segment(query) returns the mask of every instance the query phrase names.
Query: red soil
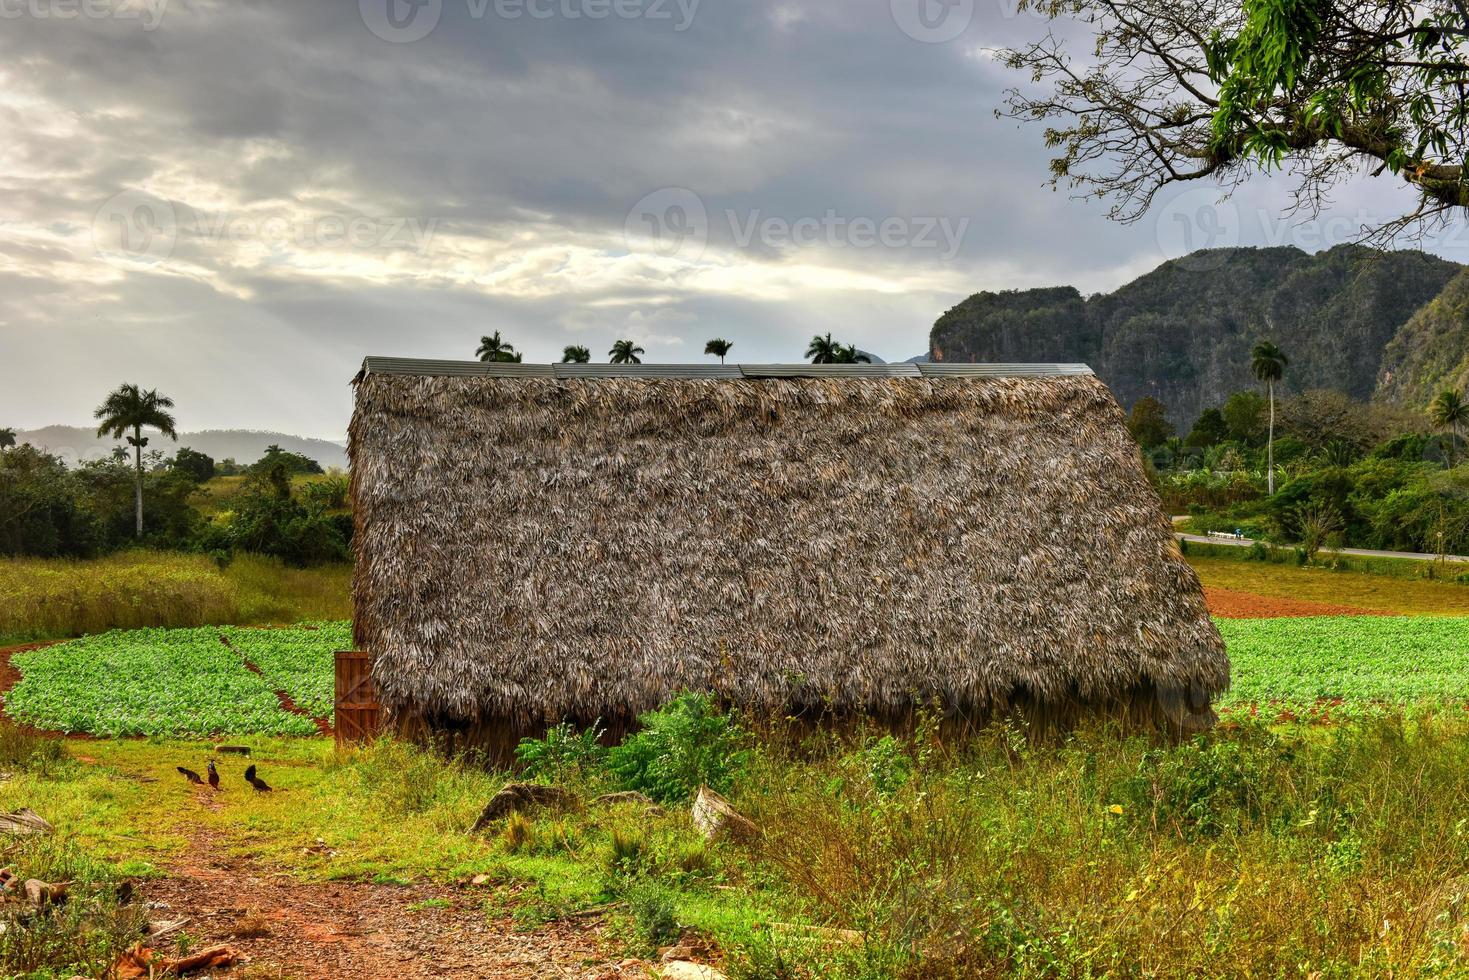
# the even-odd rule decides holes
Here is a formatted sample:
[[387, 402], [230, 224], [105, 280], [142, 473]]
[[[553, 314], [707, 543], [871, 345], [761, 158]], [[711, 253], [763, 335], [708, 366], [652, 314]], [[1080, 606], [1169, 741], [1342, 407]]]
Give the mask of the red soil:
[[1307, 616], [1336, 616], [1391, 615], [1387, 612], [1313, 601], [1260, 595], [1205, 586], [1204, 591], [1210, 614], [1223, 618], [1269, 618]]
[[248, 858], [237, 857], [201, 830], [168, 876], [139, 883], [141, 898], [158, 903], [157, 918], [189, 917], [186, 929], [198, 949], [227, 942], [245, 956], [241, 965], [213, 976], [394, 978], [493, 977], [508, 980], [555, 977], [571, 980], [630, 980], [649, 976], [643, 963], [610, 957], [600, 946], [600, 922], [588, 917], [551, 923], [532, 932], [521, 932], [504, 916], [487, 917], [484, 907], [492, 889], [422, 885], [400, 887], [354, 882], [309, 883], [260, 867]]

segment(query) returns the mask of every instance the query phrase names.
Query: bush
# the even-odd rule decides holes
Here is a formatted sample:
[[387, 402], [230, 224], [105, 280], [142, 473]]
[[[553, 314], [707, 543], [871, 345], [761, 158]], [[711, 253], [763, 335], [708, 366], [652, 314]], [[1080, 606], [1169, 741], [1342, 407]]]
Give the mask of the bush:
[[1170, 750], [1153, 750], [1144, 755], [1136, 773], [1117, 787], [1130, 814], [1144, 815], [1155, 830], [1171, 830], [1184, 836], [1216, 837], [1232, 824], [1258, 821], [1265, 813], [1265, 801], [1272, 797], [1274, 782], [1271, 764], [1273, 740], [1267, 733], [1264, 746], [1251, 745], [1248, 736], [1230, 741], [1204, 736]]
[[320, 513], [331, 510], [340, 510], [348, 505], [349, 483], [345, 477], [330, 476], [323, 479], [304, 484], [300, 489], [301, 496], [308, 509], [316, 513]]
[[299, 567], [315, 564], [349, 560], [350, 518], [343, 522], [340, 517], [303, 504], [292, 497], [290, 484], [283, 468], [277, 467], [262, 478], [253, 476], [237, 499], [232, 519], [225, 523], [212, 525], [197, 538], [196, 545], [200, 550], [228, 549], [272, 556]]
[[531, 779], [555, 783], [560, 783], [574, 777], [582, 777], [602, 763], [607, 751], [599, 741], [604, 732], [597, 724], [578, 733], [572, 725], [564, 722], [550, 728], [543, 739], [522, 739], [515, 749], [516, 758], [525, 768]]
[[860, 756], [866, 776], [875, 791], [881, 796], [889, 796], [908, 783], [913, 773], [913, 760], [904, 750], [899, 740], [888, 734], [860, 752]]
[[747, 735], [730, 716], [720, 711], [707, 694], [684, 693], [660, 709], [640, 716], [641, 730], [608, 753], [608, 764], [626, 788], [639, 791], [663, 803], [690, 799], [702, 784], [724, 793], [749, 762], [750, 754], [743, 746]]
[[322, 474], [323, 470], [319, 463], [301, 454], [281, 449], [278, 445], [272, 444], [258, 460], [248, 468], [250, 472], [262, 475], [267, 474], [273, 470], [279, 468], [289, 475], [304, 474]]
[[650, 949], [669, 944], [678, 938], [680, 932], [673, 903], [668, 890], [656, 881], [646, 877], [637, 877], [629, 880], [622, 890], [638, 938]]

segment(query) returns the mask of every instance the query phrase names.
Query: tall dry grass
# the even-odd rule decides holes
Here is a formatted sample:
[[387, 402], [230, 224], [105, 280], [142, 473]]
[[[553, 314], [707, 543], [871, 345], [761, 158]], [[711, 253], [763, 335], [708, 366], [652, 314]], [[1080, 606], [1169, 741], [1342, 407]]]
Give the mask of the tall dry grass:
[[180, 627], [220, 624], [284, 623], [307, 619], [350, 619], [350, 567], [345, 565], [303, 569], [288, 568], [275, 559], [241, 555], [223, 569], [208, 556], [138, 550], [92, 560], [28, 559], [0, 559], [0, 642], [14, 643], [100, 632], [113, 628]]
[[1167, 749], [1100, 731], [1081, 733], [1061, 746], [1037, 747], [1002, 733], [953, 754], [935, 746], [844, 751], [824, 760], [772, 761], [738, 801], [765, 830], [758, 858], [819, 922], [861, 933], [863, 942], [818, 966], [799, 954], [783, 958], [788, 976], [859, 977], [1311, 976], [1315, 977], [1469, 975], [1469, 728], [1463, 718], [1363, 718], [1333, 730], [1250, 727]]

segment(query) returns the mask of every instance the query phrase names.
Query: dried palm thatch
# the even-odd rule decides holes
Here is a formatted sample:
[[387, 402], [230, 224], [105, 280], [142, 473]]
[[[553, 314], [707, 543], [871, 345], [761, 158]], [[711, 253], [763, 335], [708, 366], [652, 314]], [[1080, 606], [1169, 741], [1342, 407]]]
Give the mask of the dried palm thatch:
[[359, 374], [350, 440], [357, 558], [354, 589], [356, 643], [372, 654], [378, 698], [401, 725], [526, 731], [565, 719], [619, 724], [683, 689], [706, 689], [755, 712], [818, 712], [900, 719], [927, 705], [975, 722], [1018, 708], [1056, 719], [1091, 710], [1137, 711], [1150, 721], [1208, 723], [1210, 699], [1228, 684], [1229, 664], [1195, 575], [1180, 555], [1114, 399], [1092, 376], [983, 377], [942, 375], [768, 376], [732, 368], [718, 376], [553, 376], [549, 368], [515, 365], [482, 377], [429, 368]]

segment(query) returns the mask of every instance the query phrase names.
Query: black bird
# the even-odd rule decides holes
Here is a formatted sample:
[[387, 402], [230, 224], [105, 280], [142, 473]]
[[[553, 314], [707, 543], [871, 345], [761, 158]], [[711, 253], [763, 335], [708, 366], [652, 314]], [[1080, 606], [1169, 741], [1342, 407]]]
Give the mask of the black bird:
[[190, 783], [200, 785], [205, 783], [198, 773], [181, 766], [177, 766], [177, 771], [186, 777]]
[[220, 779], [214, 760], [208, 761], [208, 784], [215, 790], [219, 789]]
[[247, 782], [258, 792], [268, 792], [273, 791], [271, 787], [261, 779], [256, 776], [256, 767], [253, 763], [245, 771], [244, 776]]

